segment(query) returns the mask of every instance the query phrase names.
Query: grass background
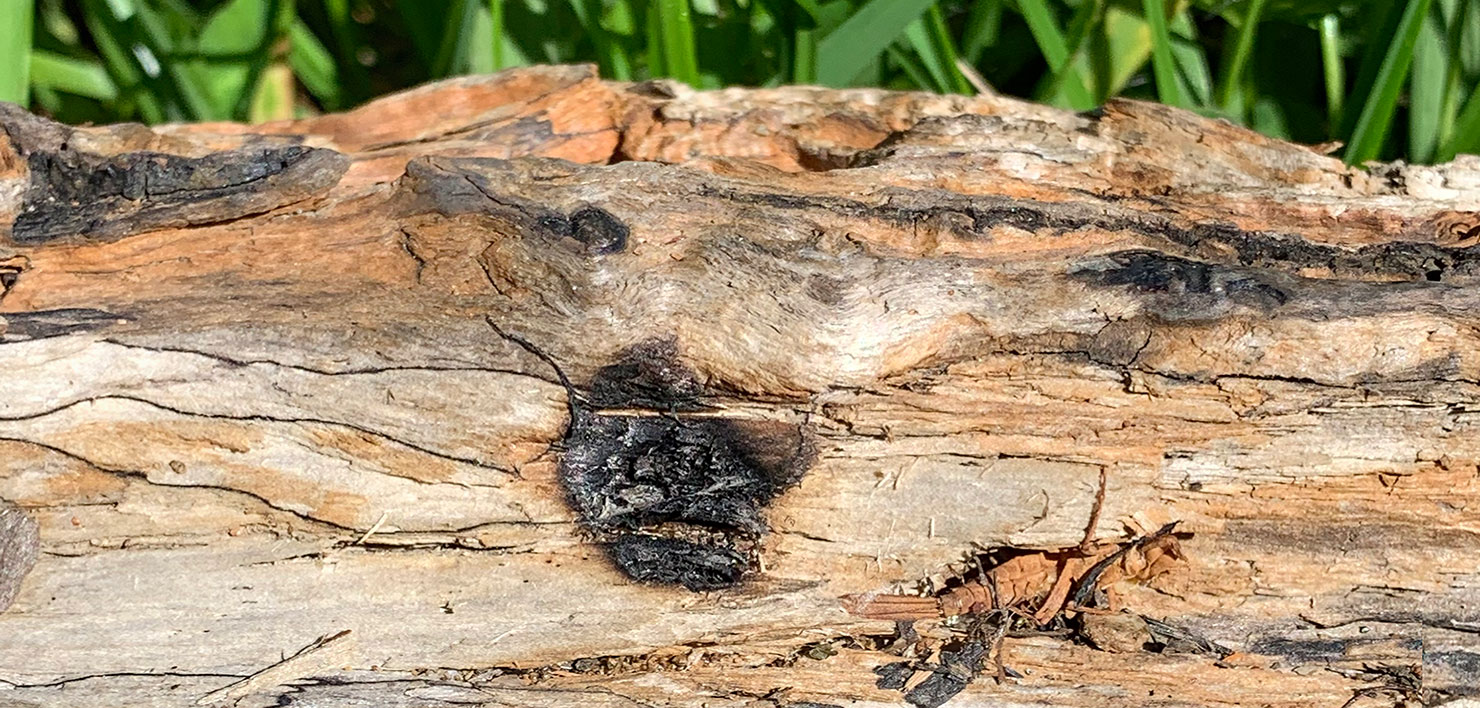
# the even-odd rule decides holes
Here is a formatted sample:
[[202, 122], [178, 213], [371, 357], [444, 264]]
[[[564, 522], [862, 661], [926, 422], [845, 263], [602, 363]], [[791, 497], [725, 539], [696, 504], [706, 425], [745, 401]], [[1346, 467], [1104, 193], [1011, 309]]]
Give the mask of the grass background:
[[537, 63], [596, 62], [605, 77], [630, 81], [666, 75], [702, 88], [799, 83], [973, 93], [984, 87], [1082, 111], [1118, 95], [1157, 100], [1252, 127], [1269, 135], [1310, 143], [1341, 141], [1347, 162], [1384, 158], [1434, 163], [1480, 149], [1480, 0], [871, 0], [0, 0], [0, 100], [16, 101], [66, 122], [268, 120], [348, 108], [382, 94], [437, 78]]

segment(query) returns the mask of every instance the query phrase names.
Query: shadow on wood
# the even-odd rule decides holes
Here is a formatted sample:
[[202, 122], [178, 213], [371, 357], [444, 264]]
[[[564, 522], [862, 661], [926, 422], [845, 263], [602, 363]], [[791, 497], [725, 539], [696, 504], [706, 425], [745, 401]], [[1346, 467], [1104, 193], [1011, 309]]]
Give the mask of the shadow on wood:
[[[1480, 477], [1480, 161], [1354, 169], [1308, 149], [1163, 106], [1123, 101], [1080, 115], [1008, 99], [793, 87], [696, 93], [678, 85], [600, 82], [590, 67], [542, 67], [441, 82], [342, 113], [280, 124], [68, 127], [0, 106], [0, 372], [0, 496], [39, 522], [41, 555], [0, 624], [0, 698], [12, 705], [180, 705], [229, 696], [238, 705], [855, 705], [934, 704], [1370, 706], [1480, 694]], [[1177, 562], [1082, 580], [1097, 558], [1176, 520]], [[940, 617], [938, 597], [986, 577], [1013, 578], [1039, 623], [998, 613], [980, 592], [963, 620]], [[929, 611], [910, 627], [845, 612], [843, 596], [919, 595]], [[283, 657], [348, 629], [357, 641], [308, 664]]]

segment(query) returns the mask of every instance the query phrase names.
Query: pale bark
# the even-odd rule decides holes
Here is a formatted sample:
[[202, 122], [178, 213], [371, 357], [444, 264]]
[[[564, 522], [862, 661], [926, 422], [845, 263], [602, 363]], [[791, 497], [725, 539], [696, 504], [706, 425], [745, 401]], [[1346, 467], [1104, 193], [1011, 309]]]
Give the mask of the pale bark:
[[[1003, 662], [1022, 679], [979, 678], [948, 705], [1201, 705], [1370, 706], [1480, 694], [1480, 186], [1480, 161], [1354, 169], [1315, 151], [1163, 106], [1117, 100], [1091, 116], [999, 98], [793, 88], [696, 93], [675, 85], [600, 82], [587, 67], [548, 67], [442, 82], [340, 114], [283, 124], [64, 128], [12, 108], [0, 112], [0, 376], [0, 496], [40, 522], [41, 558], [0, 620], [0, 703], [8, 705], [185, 705], [210, 696], [243, 705], [900, 705], [901, 693], [875, 686], [893, 624], [847, 614], [840, 597], [947, 583], [984, 549], [1067, 549], [1081, 542], [1103, 469], [1109, 482], [1095, 536], [1108, 543], [1177, 519], [1187, 562], [1143, 585], [1117, 585], [1118, 605], [1236, 650], [1234, 656], [1098, 649], [1063, 634], [1007, 638]], [[653, 414], [724, 419], [745, 429], [799, 433], [810, 449], [785, 463], [806, 471], [763, 510], [750, 573], [737, 587], [702, 592], [632, 581], [611, 564], [598, 530], [582, 524], [558, 475], [571, 414], [553, 367], [500, 330], [534, 346], [583, 391], [633, 348], [668, 342], [705, 408]], [[220, 690], [344, 629], [355, 642], [335, 666], [297, 658], [238, 693]], [[1421, 667], [1422, 695], [1394, 678]]]

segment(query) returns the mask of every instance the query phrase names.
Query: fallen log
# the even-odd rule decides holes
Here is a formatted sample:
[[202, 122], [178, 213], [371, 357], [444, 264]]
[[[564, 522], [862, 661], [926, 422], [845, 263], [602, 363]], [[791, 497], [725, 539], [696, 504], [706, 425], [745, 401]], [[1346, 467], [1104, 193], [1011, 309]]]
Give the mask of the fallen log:
[[[41, 556], [0, 618], [0, 701], [12, 705], [707, 705], [1164, 705], [1369, 706], [1480, 695], [1480, 289], [1480, 161], [1348, 168], [1326, 154], [1172, 108], [1123, 100], [1080, 115], [1010, 99], [799, 87], [695, 92], [672, 82], [604, 83], [588, 67], [543, 67], [441, 82], [337, 114], [278, 124], [68, 127], [0, 105], [0, 496], [39, 523]], [[913, 625], [868, 616], [857, 598], [912, 595]], [[1148, 535], [1174, 521], [1176, 545], [1131, 568]]]

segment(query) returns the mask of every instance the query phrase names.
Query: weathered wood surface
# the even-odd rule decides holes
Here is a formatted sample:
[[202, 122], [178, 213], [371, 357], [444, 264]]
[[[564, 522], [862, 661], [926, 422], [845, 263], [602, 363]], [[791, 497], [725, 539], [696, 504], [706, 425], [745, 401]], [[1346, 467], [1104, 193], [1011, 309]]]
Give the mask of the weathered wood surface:
[[[1237, 650], [1234, 656], [1099, 650], [1062, 636], [1008, 637], [1004, 661], [1021, 679], [978, 680], [948, 705], [1061, 705], [1370, 706], [1480, 695], [1480, 161], [1352, 169], [1314, 151], [1165, 107], [1122, 101], [1082, 116], [1008, 99], [794, 88], [696, 93], [668, 84], [602, 83], [585, 67], [550, 67], [442, 82], [338, 115], [264, 126], [61, 127], [10, 108], [0, 111], [0, 317], [0, 496], [39, 521], [43, 555], [0, 622], [0, 705], [187, 705], [208, 696], [238, 705], [899, 705], [870, 669], [899, 659], [877, 647], [893, 624], [847, 615], [838, 598], [952, 577], [981, 548], [1065, 549], [1080, 542], [1102, 469], [1109, 477], [1099, 539], [1180, 519], [1188, 563], [1144, 586], [1119, 587], [1121, 605]], [[634, 345], [669, 340], [715, 416], [804, 429], [816, 447], [811, 470], [765, 510], [764, 567], [734, 589], [700, 592], [635, 582], [619, 573], [577, 521], [557, 475], [567, 396], [548, 364], [493, 329], [537, 344], [580, 388]], [[219, 690], [343, 629], [355, 640], [326, 660], [294, 659], [240, 688]], [[1394, 678], [1421, 667], [1422, 695]], [[602, 209], [621, 230], [576, 215]]]

